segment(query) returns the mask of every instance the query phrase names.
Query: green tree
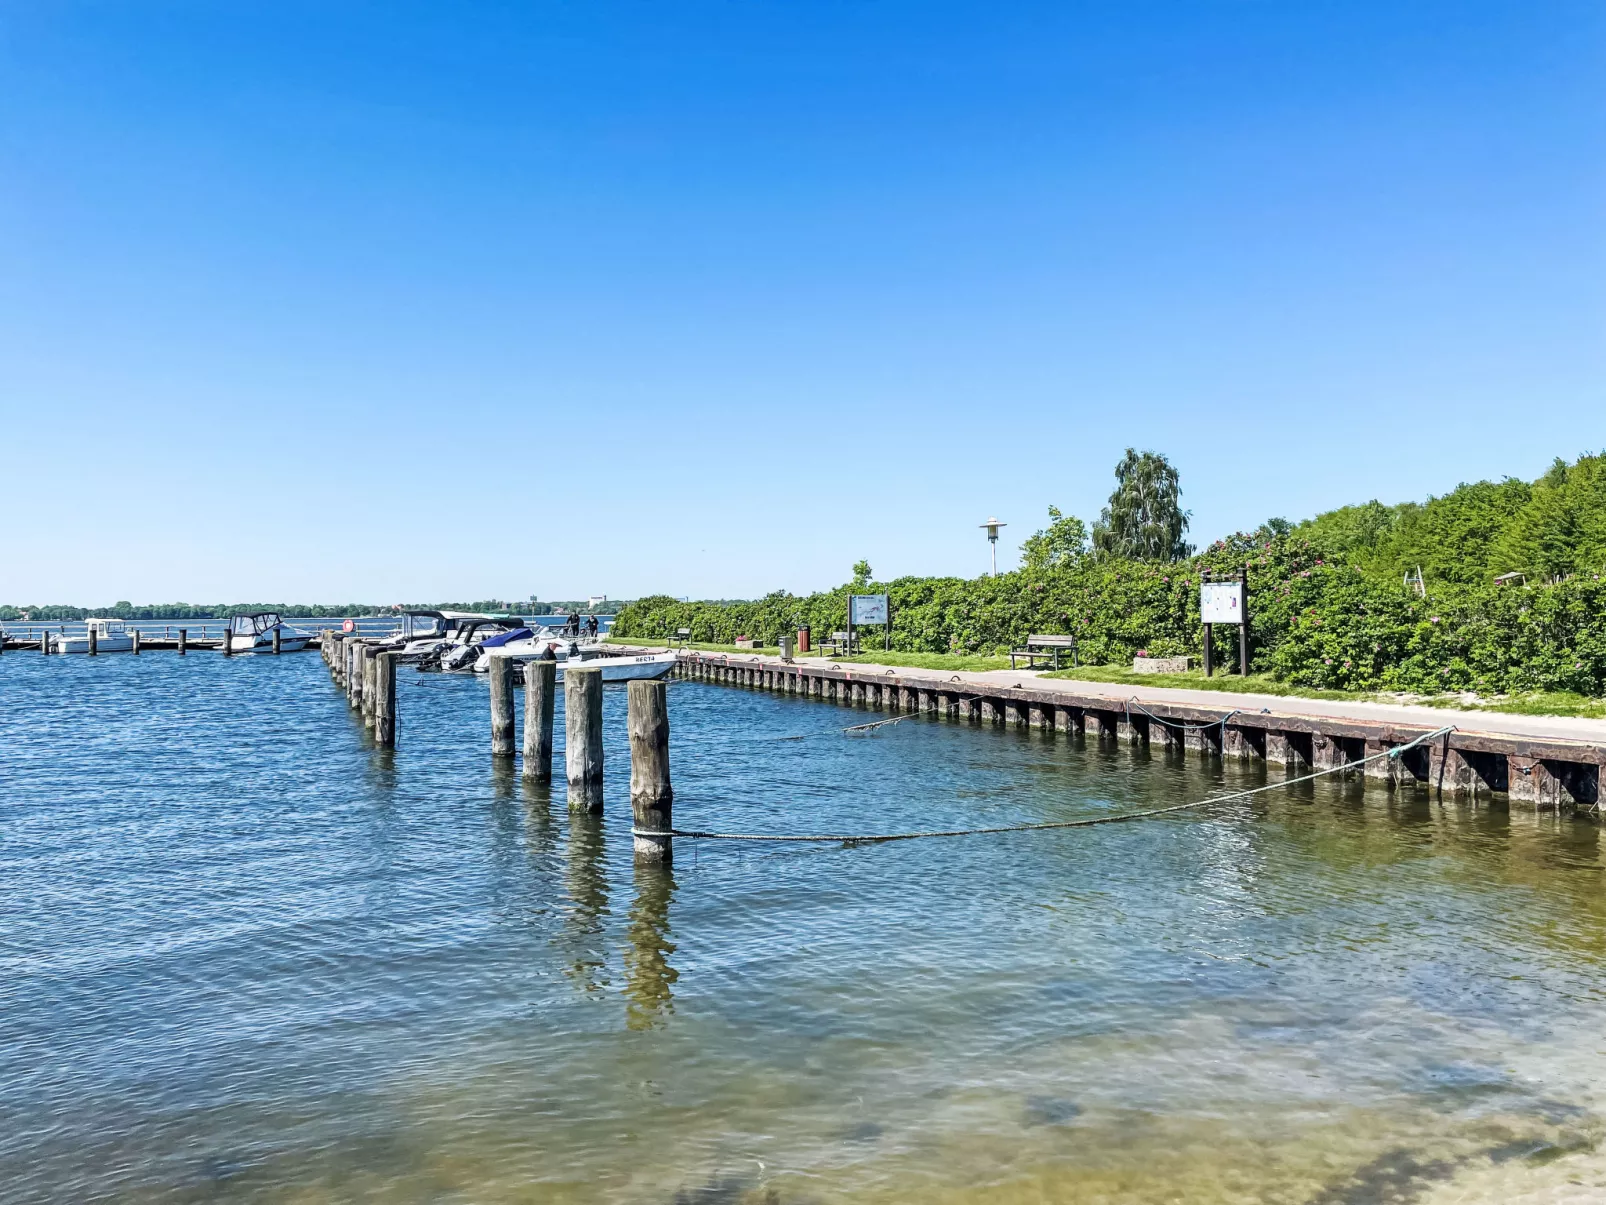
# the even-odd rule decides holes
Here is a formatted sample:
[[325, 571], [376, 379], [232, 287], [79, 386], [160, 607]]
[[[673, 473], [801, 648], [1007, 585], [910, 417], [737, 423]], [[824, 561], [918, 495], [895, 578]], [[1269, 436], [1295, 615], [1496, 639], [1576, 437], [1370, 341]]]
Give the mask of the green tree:
[[1027, 538], [1021, 546], [1022, 564], [1027, 569], [1045, 569], [1069, 564], [1086, 553], [1088, 537], [1085, 524], [1076, 516], [1064, 516], [1056, 506], [1049, 506], [1048, 511], [1050, 521], [1048, 526]]
[[862, 559], [853, 565], [852, 569], [853, 575], [852, 585], [854, 590], [861, 590], [870, 584], [873, 571], [868, 561]]
[[1190, 555], [1193, 548], [1183, 539], [1191, 515], [1179, 507], [1180, 489], [1178, 473], [1162, 454], [1129, 449], [1115, 470], [1117, 485], [1093, 530], [1093, 546], [1102, 554], [1151, 561], [1178, 561]]

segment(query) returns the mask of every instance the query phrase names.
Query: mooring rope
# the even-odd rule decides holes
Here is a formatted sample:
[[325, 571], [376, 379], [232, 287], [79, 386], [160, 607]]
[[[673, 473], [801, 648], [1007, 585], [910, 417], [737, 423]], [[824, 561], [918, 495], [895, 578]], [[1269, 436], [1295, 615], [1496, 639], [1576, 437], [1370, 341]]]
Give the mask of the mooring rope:
[[649, 830], [632, 827], [632, 835], [646, 837], [674, 837], [737, 841], [748, 841], [840, 843], [848, 846], [917, 839], [969, 836], [1088, 827], [1140, 820], [1249, 797], [1268, 791], [1296, 785], [1328, 775], [1348, 771], [1383, 758], [1396, 759], [1412, 748], [1456, 731], [1455, 726], [1446, 726], [1405, 743], [1355, 761], [1321, 769], [1297, 778], [1175, 805], [1110, 816], [1004, 826], [948, 830], [930, 830], [875, 834], [746, 834], [681, 829]]

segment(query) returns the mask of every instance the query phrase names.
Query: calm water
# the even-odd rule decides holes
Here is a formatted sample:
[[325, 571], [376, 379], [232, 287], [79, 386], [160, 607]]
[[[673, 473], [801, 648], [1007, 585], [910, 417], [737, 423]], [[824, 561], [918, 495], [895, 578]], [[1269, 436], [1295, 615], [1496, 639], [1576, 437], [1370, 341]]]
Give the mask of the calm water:
[[[607, 692], [607, 814], [598, 825], [491, 765], [484, 681], [401, 673], [399, 751], [372, 750], [317, 657], [5, 657], [0, 659], [0, 1199], [11, 1201], [734, 1202], [1398, 1202], [1533, 1170], [1603, 1134], [1605, 888], [1598, 829], [1588, 822], [1451, 806], [1342, 785], [1297, 788], [1224, 809], [1091, 830], [851, 848], [679, 844], [673, 873], [636, 872], [630, 856], [623, 693]], [[678, 823], [732, 829], [890, 829], [1051, 819], [1178, 801], [1260, 773], [922, 719], [856, 739], [836, 732], [854, 716], [834, 706], [692, 683], [670, 685]]]

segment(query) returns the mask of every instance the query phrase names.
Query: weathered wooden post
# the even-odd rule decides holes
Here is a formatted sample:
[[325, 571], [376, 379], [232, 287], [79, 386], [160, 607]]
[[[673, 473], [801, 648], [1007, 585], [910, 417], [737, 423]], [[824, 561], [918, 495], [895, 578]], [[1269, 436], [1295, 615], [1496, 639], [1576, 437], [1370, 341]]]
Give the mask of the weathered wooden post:
[[131, 653], [137, 656], [140, 652], [140, 647], [141, 635], [139, 629], [134, 629], [131, 634]]
[[[669, 729], [666, 685], [661, 681], [632, 681], [628, 687], [628, 725], [631, 754], [631, 796], [634, 837], [634, 853], [637, 861], [670, 862], [672, 854], [672, 838], [666, 834], [672, 827], [672, 790], [669, 757]], [[643, 836], [643, 832], [663, 832], [663, 836]]]
[[232, 620], [225, 622], [222, 634], [221, 649], [223, 655], [228, 656], [232, 655], [232, 647], [231, 630]]
[[602, 684], [600, 667], [565, 667], [566, 741], [566, 775], [571, 794], [571, 807], [581, 801], [585, 810], [600, 812], [603, 774], [602, 715]]
[[187, 628], [182, 627], [178, 630], [177, 647], [178, 654], [182, 656], [187, 654]]
[[375, 659], [375, 678], [374, 735], [376, 743], [381, 747], [394, 748], [396, 741], [396, 694], [395, 653], [381, 652]]
[[88, 655], [93, 656], [98, 655], [98, 638], [96, 630], [93, 625], [89, 625], [86, 629], [87, 637], [87, 651]]
[[534, 782], [550, 782], [552, 755], [555, 700], [556, 662], [551, 659], [525, 662], [525, 718], [523, 748], [523, 777]]
[[50, 651], [50, 634], [48, 629], [43, 629], [40, 641], [40, 650], [42, 654], [49, 655]]
[[362, 649], [363, 693], [361, 713], [365, 727], [372, 729], [377, 721], [376, 709], [377, 705], [377, 670], [379, 650], [376, 646], [368, 645]]
[[282, 629], [276, 625], [272, 630], [272, 651], [273, 655], [281, 655], [281, 637]]
[[361, 699], [360, 653], [362, 646], [356, 639], [347, 641], [346, 684], [348, 703], [353, 708], [360, 707]]
[[491, 753], [497, 757], [512, 757], [515, 752], [515, 711], [512, 675], [513, 663], [510, 657], [493, 655], [489, 659], [490, 706], [491, 716]]

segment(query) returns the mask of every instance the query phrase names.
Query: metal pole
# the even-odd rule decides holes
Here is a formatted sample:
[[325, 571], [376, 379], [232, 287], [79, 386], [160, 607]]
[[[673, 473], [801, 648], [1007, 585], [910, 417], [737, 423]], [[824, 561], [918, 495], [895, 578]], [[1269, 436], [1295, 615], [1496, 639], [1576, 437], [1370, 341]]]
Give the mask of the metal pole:
[[1247, 575], [1247, 566], [1240, 569], [1241, 602], [1241, 610], [1239, 630], [1239, 658], [1241, 675], [1247, 676], [1249, 672], [1247, 631], [1249, 622], [1249, 611], [1248, 607], [1249, 593]]

